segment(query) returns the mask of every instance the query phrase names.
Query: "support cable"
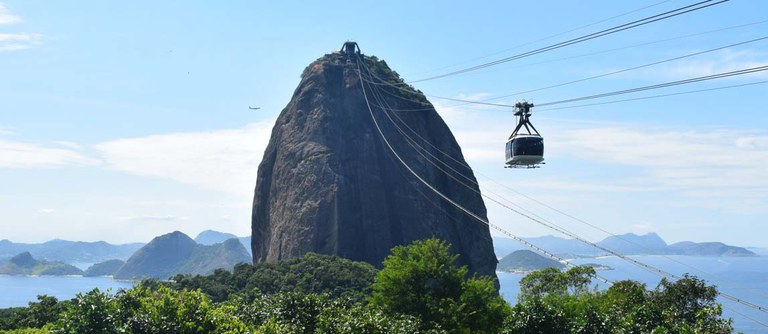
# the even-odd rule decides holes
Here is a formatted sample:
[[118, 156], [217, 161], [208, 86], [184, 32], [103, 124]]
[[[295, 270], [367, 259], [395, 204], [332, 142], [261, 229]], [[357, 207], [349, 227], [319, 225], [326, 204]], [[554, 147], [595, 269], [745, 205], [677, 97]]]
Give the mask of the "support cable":
[[[477, 221], [490, 227], [500, 232], [534, 250], [550, 258], [564, 263], [568, 263], [567, 261], [499, 227], [495, 225], [459, 204], [435, 188], [413, 170], [396, 151], [384, 134], [378, 122], [373, 113], [362, 78], [359, 61], [357, 65], [358, 74], [361, 84], [361, 86], [368, 110], [371, 116], [375, 126], [379, 134], [386, 145], [401, 164], [415, 177], [425, 186], [452, 205]], [[597, 278], [607, 284], [612, 284], [613, 281], [597, 276]]]
[[622, 90], [606, 93], [592, 95], [544, 103], [539, 103], [536, 105], [541, 107], [545, 106], [561, 104], [606, 97], [625, 94], [674, 86], [699, 82], [730, 77], [754, 73], [760, 72], [768, 70], [768, 65], [765, 65], [733, 71], [720, 73], [712, 75], [705, 76], [676, 81], [653, 85], [646, 86], [635, 88]]
[[555, 44], [505, 58], [459, 70], [439, 75], [429, 77], [412, 81], [410, 83], [420, 82], [437, 79], [473, 71], [484, 68], [519, 59], [568, 46], [626, 30], [655, 22], [702, 9], [729, 1], [731, 0], [722, 0], [712, 3], [713, 0], [706, 0], [700, 2], [655, 15], [610, 28]]
[[[514, 105], [508, 104], [487, 102], [490, 101], [522, 94], [530, 93], [564, 86], [599, 78], [631, 71], [691, 57], [735, 47], [768, 39], [768, 35], [762, 37], [753, 39], [719, 47], [662, 60], [597, 75], [575, 80], [530, 90], [507, 94], [479, 101], [429, 95], [431, 97], [467, 104], [473, 104], [498, 107], [510, 108], [514, 108]], [[388, 82], [374, 73], [370, 73], [372, 77], [380, 82], [375, 82], [369, 79], [368, 82], [378, 85], [386, 85], [405, 92], [413, 93], [414, 89], [410, 87], [404, 88], [400, 85]], [[423, 102], [405, 98], [385, 91], [388, 94], [406, 100], [423, 103]], [[673, 83], [667, 83], [658, 88], [666, 87]], [[700, 79], [699, 78], [689, 79], [684, 81]], [[722, 77], [716, 77], [711, 79], [717, 79]], [[540, 107], [546, 104], [539, 104]], [[753, 72], [747, 72], [746, 74]], [[689, 82], [683, 82], [682, 84]], [[630, 91], [626, 93], [634, 92]]]
[[[530, 220], [594, 247], [609, 253], [646, 270], [664, 277], [671, 277], [679, 280], [681, 277], [628, 257], [624, 255], [586, 240], [575, 234], [556, 225], [542, 221], [513, 208], [487, 195], [483, 196], [512, 211]], [[504, 231], [500, 227], [494, 226], [480, 217], [459, 205], [430, 185], [410, 168], [397, 153], [383, 134], [372, 112], [365, 88], [365, 81], [362, 76], [362, 72], [358, 62], [358, 73], [369, 110], [374, 121], [382, 137], [389, 148], [406, 168], [423, 183], [432, 190], [449, 202], [474, 218], [478, 219], [488, 225], [499, 231]], [[718, 294], [725, 298], [762, 311], [768, 313], [768, 310], [760, 306], [729, 295], [721, 292]], [[471, 190], [479, 193], [480, 192], [458, 180], [444, 170], [440, 168], [444, 173]], [[404, 134], [401, 128], [395, 124], [391, 116], [390, 119], [396, 126], [401, 133]], [[513, 239], [523, 242], [523, 239], [515, 237]], [[422, 156], [434, 165], [434, 163], [422, 154]], [[386, 110], [382, 108], [387, 115]], [[510, 236], [510, 233], [504, 233]]]
[[547, 36], [531, 41], [520, 44], [516, 46], [492, 53], [485, 56], [478, 57], [457, 63], [430, 70], [421, 72], [424, 73], [435, 72], [441, 70], [461, 65], [472, 62], [476, 60], [485, 59], [495, 55], [516, 49], [560, 36], [586, 28], [602, 23], [640, 11], [666, 3], [673, 0], [665, 0], [613, 16], [591, 23], [574, 28], [558, 33]]

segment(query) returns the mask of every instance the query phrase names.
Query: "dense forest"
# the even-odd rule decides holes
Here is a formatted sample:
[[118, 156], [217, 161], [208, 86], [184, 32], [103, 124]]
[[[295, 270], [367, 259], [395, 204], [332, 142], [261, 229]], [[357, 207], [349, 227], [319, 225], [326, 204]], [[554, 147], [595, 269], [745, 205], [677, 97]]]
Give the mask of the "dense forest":
[[178, 275], [167, 282], [142, 280], [134, 288], [117, 292], [93, 290], [66, 301], [43, 295], [27, 307], [0, 309], [0, 333], [369, 333], [732, 333], [731, 320], [722, 318], [721, 307], [716, 301], [717, 289], [690, 275], [674, 282], [664, 279], [653, 290], [635, 281], [619, 281], [606, 290], [596, 290], [592, 283], [596, 271], [589, 267], [575, 267], [565, 271], [551, 268], [531, 273], [521, 280], [521, 289], [517, 304], [511, 306], [499, 296], [493, 279], [485, 277], [469, 277], [466, 268], [455, 265], [458, 255], [450, 253], [450, 245], [436, 238], [394, 248], [379, 270], [365, 263], [311, 253], [299, 258], [277, 262], [252, 265], [240, 264], [231, 272], [219, 270], [208, 276]]

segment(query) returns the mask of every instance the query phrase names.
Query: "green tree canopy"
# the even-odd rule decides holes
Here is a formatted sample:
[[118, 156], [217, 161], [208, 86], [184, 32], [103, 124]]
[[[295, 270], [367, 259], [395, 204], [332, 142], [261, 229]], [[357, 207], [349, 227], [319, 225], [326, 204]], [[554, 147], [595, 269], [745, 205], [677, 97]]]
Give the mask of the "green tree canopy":
[[392, 253], [383, 262], [384, 267], [375, 278], [370, 302], [372, 306], [377, 307], [389, 314], [401, 313], [419, 318], [425, 326], [432, 328], [441, 328], [453, 331], [467, 331], [495, 332], [499, 330], [509, 307], [497, 293], [494, 282], [491, 278], [467, 278], [468, 269], [464, 266], [458, 267], [455, 262], [459, 256], [450, 253], [450, 244], [438, 239], [429, 239], [415, 242], [408, 246], [398, 246], [392, 249]]

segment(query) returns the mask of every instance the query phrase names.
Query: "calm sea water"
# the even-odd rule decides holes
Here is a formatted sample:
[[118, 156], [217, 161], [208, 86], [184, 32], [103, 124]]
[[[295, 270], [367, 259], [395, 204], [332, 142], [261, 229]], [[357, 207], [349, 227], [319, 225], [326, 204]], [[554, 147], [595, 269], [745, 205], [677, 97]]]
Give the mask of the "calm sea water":
[[[768, 257], [730, 258], [675, 256], [635, 256], [631, 258], [677, 275], [689, 273], [717, 286], [719, 291], [764, 307], [768, 306]], [[650, 288], [654, 288], [661, 279], [656, 275], [616, 257], [602, 257], [604, 258], [574, 260], [573, 264], [597, 263], [607, 265], [615, 269], [611, 270], [598, 271], [598, 275], [611, 280], [619, 280], [632, 279], [646, 284]], [[734, 321], [733, 325], [736, 330], [745, 333], [768, 333], [768, 328], [750, 319], [754, 319], [768, 325], [768, 316], [762, 312], [725, 299], [719, 298], [724, 307], [723, 312], [726, 317], [731, 317]], [[498, 273], [503, 297], [511, 303], [516, 303], [519, 290], [519, 281], [524, 275], [518, 274]]]
[[73, 299], [77, 293], [83, 293], [98, 288], [103, 291], [110, 289], [114, 292], [121, 288], [131, 288], [132, 282], [116, 281], [108, 277], [52, 276], [28, 277], [30, 276], [12, 276], [0, 275], [0, 308], [27, 306], [29, 301], [37, 301], [36, 295], [46, 295], [53, 296], [61, 300]]
[[[768, 257], [736, 258], [695, 257], [681, 256], [633, 256], [639, 261], [678, 275], [690, 273], [718, 286], [721, 291], [764, 307], [768, 305]], [[107, 277], [42, 277], [4, 276], [0, 275], [0, 308], [20, 306], [26, 306], [28, 302], [35, 301], [37, 295], [44, 294], [56, 297], [61, 300], [73, 298], [77, 293], [90, 291], [94, 288], [116, 291], [121, 288], [128, 288], [132, 286], [131, 282], [115, 281]], [[614, 270], [598, 271], [599, 275], [611, 280], [633, 279], [647, 284], [650, 289], [658, 285], [659, 277], [633, 265], [615, 257], [602, 257], [604, 258], [574, 260], [575, 264], [596, 263], [611, 266]], [[721, 300], [725, 315], [734, 319], [734, 328], [744, 333], [768, 333], [767, 328], [749, 319], [756, 319], [764, 323], [768, 323], [766, 314], [727, 300]], [[519, 291], [519, 280], [525, 275], [517, 274], [499, 273], [501, 293], [509, 303], [516, 303], [516, 298]]]

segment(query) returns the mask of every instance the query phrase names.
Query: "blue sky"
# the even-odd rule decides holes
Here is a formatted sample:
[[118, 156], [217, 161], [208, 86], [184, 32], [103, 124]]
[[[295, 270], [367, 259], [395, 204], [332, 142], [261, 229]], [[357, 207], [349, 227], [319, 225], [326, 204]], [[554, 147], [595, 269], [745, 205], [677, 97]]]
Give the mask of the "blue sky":
[[[338, 49], [345, 40], [356, 40], [364, 53], [384, 59], [407, 80], [415, 80], [521, 53], [690, 4], [686, 1], [660, 1], [450, 2], [229, 2], [222, 4], [201, 1], [65, 2], [4, 0], [0, 8], [0, 239], [35, 242], [56, 238], [75, 240], [142, 241], [177, 229], [192, 235], [209, 228], [244, 235], [250, 234], [250, 208], [257, 167], [276, 116], [289, 100], [305, 66], [324, 54]], [[430, 98], [453, 131], [476, 174], [486, 194], [496, 194], [588, 239], [599, 240], [607, 236], [531, 201], [530, 197], [613, 232], [657, 232], [669, 242], [693, 240], [768, 247], [768, 177], [768, 115], [764, 107], [768, 85], [761, 84], [708, 92], [585, 107], [571, 106], [610, 101], [605, 99], [534, 109], [533, 122], [545, 137], [547, 165], [535, 170], [503, 169], [503, 143], [515, 124], [510, 111]], [[612, 35], [466, 74], [413, 84], [427, 94], [468, 99], [483, 99], [512, 94], [496, 101], [509, 104], [525, 98], [537, 104], [719, 73], [768, 64], [768, 41], [759, 41], [641, 69], [526, 94], [514, 94], [768, 36], [768, 2], [733, 0], [716, 6]], [[490, 221], [520, 236], [556, 234], [486, 200]], [[612, 100], [768, 81], [766, 71], [748, 75], [616, 97]]]

